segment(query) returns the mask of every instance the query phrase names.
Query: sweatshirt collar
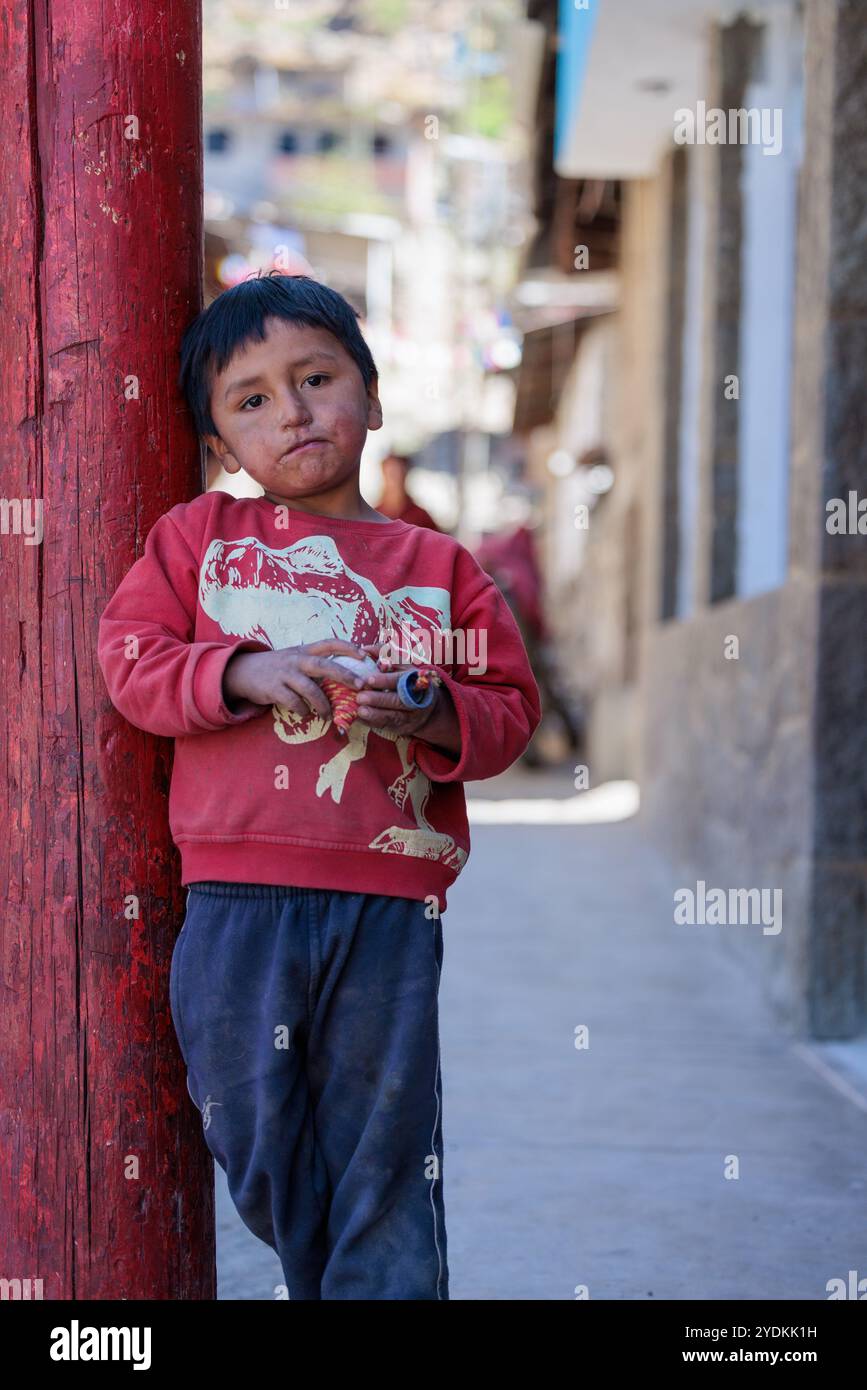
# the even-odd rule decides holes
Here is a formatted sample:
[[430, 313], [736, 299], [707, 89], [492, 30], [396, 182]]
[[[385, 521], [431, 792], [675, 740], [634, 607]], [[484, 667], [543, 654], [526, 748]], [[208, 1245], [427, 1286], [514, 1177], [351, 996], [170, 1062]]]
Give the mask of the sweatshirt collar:
[[275, 516], [279, 506], [291, 523], [305, 524], [312, 530], [337, 530], [341, 532], [355, 531], [371, 535], [381, 533], [386, 536], [393, 536], [408, 529], [408, 523], [398, 520], [383, 522], [327, 516], [313, 513], [274, 503], [264, 496], [256, 496], [242, 499], [253, 503], [260, 509]]

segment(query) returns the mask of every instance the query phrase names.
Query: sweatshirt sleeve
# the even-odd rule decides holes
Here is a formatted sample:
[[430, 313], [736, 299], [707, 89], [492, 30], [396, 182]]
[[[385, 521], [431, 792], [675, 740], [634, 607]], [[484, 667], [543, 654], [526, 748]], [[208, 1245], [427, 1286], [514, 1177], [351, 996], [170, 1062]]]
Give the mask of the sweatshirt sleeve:
[[169, 512], [157, 520], [146, 538], [144, 555], [132, 565], [103, 612], [99, 626], [97, 656], [112, 703], [134, 726], [153, 734], [173, 737], [213, 731], [239, 724], [264, 713], [266, 706], [240, 700], [231, 709], [224, 703], [222, 684], [224, 669], [238, 651], [270, 651], [268, 644], [250, 638], [234, 642], [194, 641], [199, 574], [195, 555]]
[[423, 742], [422, 736], [410, 741], [409, 756], [433, 782], [484, 780], [506, 770], [523, 753], [542, 717], [540, 696], [518, 625], [503, 595], [489, 575], [483, 571], [469, 551], [463, 549], [456, 567], [455, 611], [461, 615], [454, 621], [454, 655], [466, 658], [449, 671], [437, 664], [437, 669], [452, 698], [460, 723], [461, 749], [458, 759]]

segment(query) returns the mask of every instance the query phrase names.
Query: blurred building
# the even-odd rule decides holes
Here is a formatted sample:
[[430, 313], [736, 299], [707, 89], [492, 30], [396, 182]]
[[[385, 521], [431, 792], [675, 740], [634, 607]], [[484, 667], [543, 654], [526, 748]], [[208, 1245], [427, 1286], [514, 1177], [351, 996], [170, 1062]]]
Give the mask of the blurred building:
[[591, 0], [585, 5], [530, 0], [527, 11], [547, 28], [549, 57], [540, 99], [536, 214], [543, 232], [523, 269], [515, 299], [546, 304], [551, 321], [527, 332], [515, 417], [546, 500], [545, 552], [551, 611], [565, 665], [590, 704], [590, 781], [626, 774], [641, 781], [644, 821], [694, 886], [783, 889], [783, 929], [776, 937], [749, 925], [717, 927], [788, 1022], [819, 1037], [853, 1037], [867, 1026], [867, 765], [864, 728], [865, 538], [826, 529], [828, 501], [867, 487], [867, 438], [861, 364], [865, 340], [867, 149], [864, 7], [849, 0], [753, 0], [748, 7], [720, 0]]
[[[541, 28], [525, 20], [521, 0], [444, 0], [434, 7], [421, 0], [322, 0], [263, 9], [242, 0], [206, 0], [204, 133], [207, 286], [209, 296], [257, 269], [303, 254], [318, 278], [344, 294], [362, 315], [363, 328], [379, 368], [385, 427], [370, 436], [362, 467], [362, 490], [373, 500], [379, 491], [378, 460], [390, 449], [420, 456], [411, 489], [447, 527], [473, 528], [463, 474], [474, 471], [491, 435], [505, 435], [511, 427], [520, 338], [505, 307], [529, 230], [529, 157], [543, 38]], [[235, 481], [222, 475], [218, 485], [234, 491]]]

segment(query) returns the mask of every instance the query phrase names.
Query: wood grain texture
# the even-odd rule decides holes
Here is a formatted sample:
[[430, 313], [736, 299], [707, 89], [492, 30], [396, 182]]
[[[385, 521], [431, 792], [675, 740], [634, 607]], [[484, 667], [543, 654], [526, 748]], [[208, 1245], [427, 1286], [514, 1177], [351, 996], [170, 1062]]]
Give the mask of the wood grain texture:
[[[4, 1026], [0, 1143], [0, 1278], [42, 1278], [45, 1299], [195, 1299], [215, 1297], [211, 1162], [187, 1088], [168, 1006], [168, 970], [186, 902], [166, 814], [172, 744], [133, 729], [111, 706], [95, 657], [99, 616], [160, 513], [202, 491], [201, 454], [176, 385], [178, 336], [202, 303], [201, 21], [198, 0], [129, 6], [7, 0], [0, 21], [6, 80], [0, 87], [0, 289], [2, 498], [42, 500], [42, 543], [14, 533], [14, 507], [0, 536], [2, 705], [0, 1005]], [[124, 915], [129, 894], [139, 899], [138, 918]]]

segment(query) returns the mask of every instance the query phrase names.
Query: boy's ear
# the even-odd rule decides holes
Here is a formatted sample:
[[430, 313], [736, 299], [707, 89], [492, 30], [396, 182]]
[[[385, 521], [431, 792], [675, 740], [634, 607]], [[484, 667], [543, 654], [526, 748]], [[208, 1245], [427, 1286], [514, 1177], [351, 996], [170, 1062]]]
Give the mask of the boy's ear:
[[378, 377], [374, 374], [367, 389], [368, 399], [368, 428], [372, 431], [383, 427], [383, 416], [382, 407], [378, 395]]
[[203, 438], [205, 443], [215, 456], [225, 471], [229, 473], [239, 471], [240, 467], [219, 435], [205, 434]]

